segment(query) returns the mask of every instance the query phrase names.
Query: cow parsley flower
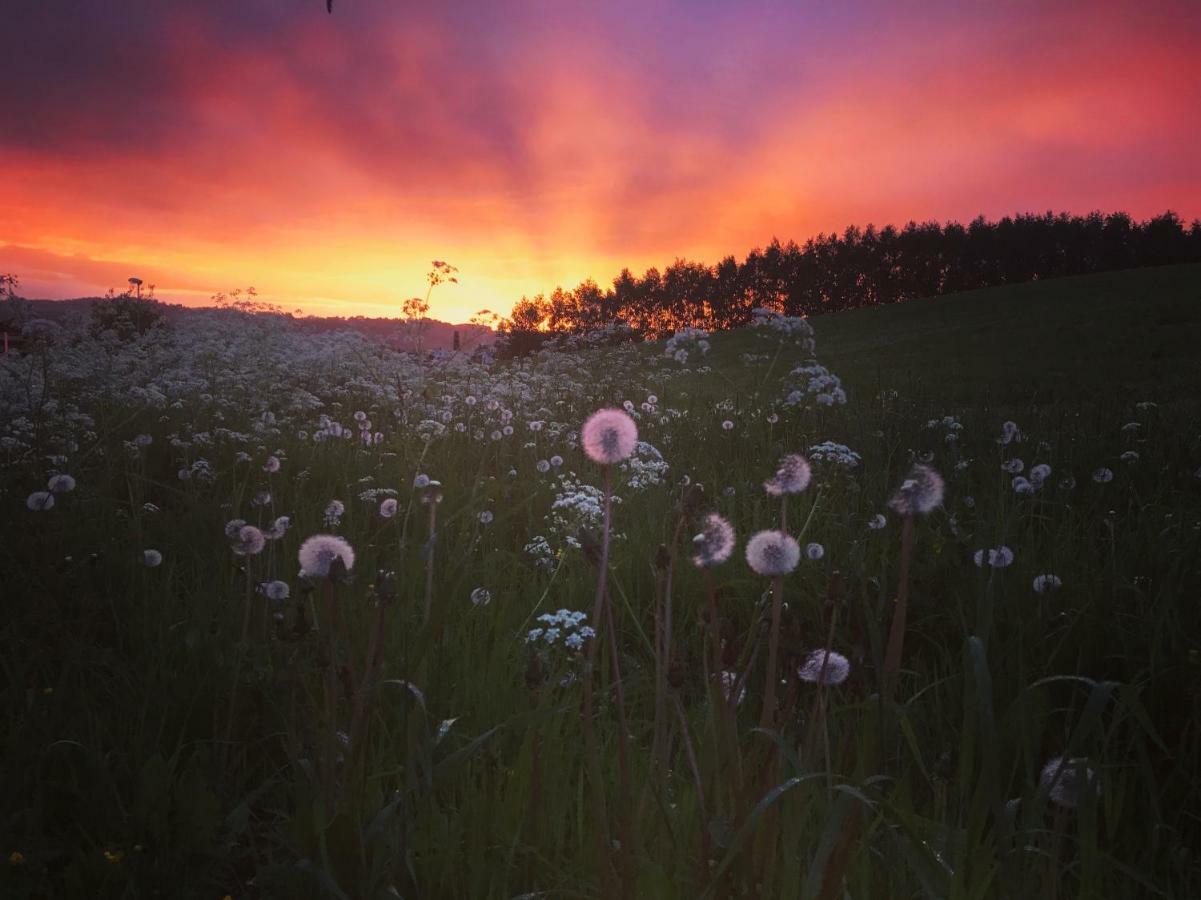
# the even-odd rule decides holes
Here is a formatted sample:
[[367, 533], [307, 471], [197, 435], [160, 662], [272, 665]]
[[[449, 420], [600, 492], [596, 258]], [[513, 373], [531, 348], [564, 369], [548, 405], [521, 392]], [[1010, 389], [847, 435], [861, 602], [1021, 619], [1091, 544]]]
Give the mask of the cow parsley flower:
[[826, 685], [837, 685], [843, 683], [850, 674], [850, 662], [846, 657], [836, 652], [819, 649], [810, 653], [798, 669], [797, 674], [801, 680], [811, 683]]
[[811, 468], [805, 457], [799, 454], [789, 454], [782, 459], [774, 476], [763, 484], [768, 495], [779, 496], [803, 492], [809, 485], [811, 478]]
[[312, 577], [327, 577], [335, 559], [340, 559], [346, 570], [352, 569], [355, 561], [355, 554], [350, 544], [339, 536], [325, 534], [318, 534], [307, 538], [298, 550], [298, 559], [301, 567], [305, 574]]
[[935, 470], [925, 465], [918, 464], [914, 466], [898, 490], [889, 501], [889, 508], [903, 516], [923, 515], [929, 513], [942, 504], [945, 490], [943, 479]]
[[766, 576], [783, 576], [793, 571], [800, 560], [800, 546], [794, 538], [782, 531], [776, 530], [766, 530], [757, 533], [749, 540], [746, 549], [746, 560], [754, 572]]
[[328, 504], [324, 513], [324, 521], [326, 525], [330, 527], [337, 526], [340, 522], [341, 518], [345, 511], [345, 506], [343, 502], [334, 498]]
[[702, 531], [693, 538], [694, 547], [697, 552], [692, 558], [693, 564], [701, 568], [715, 566], [728, 560], [732, 553], [735, 545], [735, 533], [731, 524], [723, 517], [715, 513], [709, 513], [703, 521]]
[[602, 409], [592, 414], [581, 429], [581, 442], [586, 455], [595, 462], [604, 465], [619, 463], [629, 457], [634, 451], [638, 436], [637, 427], [634, 421], [627, 413], [617, 409]]

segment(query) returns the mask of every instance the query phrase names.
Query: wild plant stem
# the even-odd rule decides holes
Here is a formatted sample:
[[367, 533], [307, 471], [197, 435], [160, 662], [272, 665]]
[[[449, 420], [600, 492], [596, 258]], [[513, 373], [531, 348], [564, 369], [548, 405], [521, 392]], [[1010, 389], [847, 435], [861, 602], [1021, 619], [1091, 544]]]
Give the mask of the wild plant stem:
[[583, 725], [590, 780], [594, 806], [597, 861], [608, 896], [615, 896], [615, 887], [620, 883], [613, 865], [605, 789], [605, 782], [599, 743], [596, 734], [594, 716], [594, 681], [596, 670], [597, 649], [602, 634], [611, 520], [610, 473], [607, 465], [604, 469], [603, 513], [603, 531], [596, 592], [591, 621], [596, 631], [595, 637], [589, 642], [584, 682]]
[[892, 621], [888, 643], [883, 666], [883, 681], [882, 700], [890, 700], [894, 692], [902, 658], [903, 646], [906, 627], [909, 586], [909, 569], [913, 543], [914, 525], [913, 516], [905, 516], [903, 520], [900, 571], [897, 600]]
[[434, 572], [434, 559], [436, 539], [436, 518], [437, 504], [431, 497], [430, 504], [427, 550], [425, 562], [426, 572], [425, 592], [423, 607], [423, 625], [428, 624], [431, 613]]
[[762, 728], [771, 728], [774, 723], [776, 711], [776, 684], [778, 680], [778, 657], [779, 637], [782, 609], [783, 576], [775, 576], [772, 587], [772, 601], [764, 698], [764, 703], [760, 723]]

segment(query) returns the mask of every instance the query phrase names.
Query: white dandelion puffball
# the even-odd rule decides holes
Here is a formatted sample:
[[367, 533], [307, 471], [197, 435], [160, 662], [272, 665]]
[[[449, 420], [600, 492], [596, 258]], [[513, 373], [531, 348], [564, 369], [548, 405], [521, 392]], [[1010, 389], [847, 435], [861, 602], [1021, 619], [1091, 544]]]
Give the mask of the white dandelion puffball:
[[56, 494], [69, 492], [75, 489], [76, 485], [75, 479], [70, 474], [58, 474], [53, 476], [48, 480], [47, 487], [50, 492]]
[[1044, 463], [1040, 463], [1031, 468], [1029, 475], [1029, 480], [1036, 485], [1040, 485], [1050, 477], [1052, 473], [1052, 469], [1050, 465]]
[[868, 528], [872, 530], [880, 530], [886, 527], [887, 521], [884, 515], [876, 513], [868, 523]]
[[150, 568], [158, 567], [162, 562], [163, 558], [161, 552], [155, 549], [145, 549], [142, 554], [142, 562], [145, 567]]
[[976, 550], [973, 558], [976, 566], [981, 567], [987, 565], [993, 568], [1003, 568], [1009, 566], [1014, 560], [1013, 551], [1007, 546], [1002, 545], [996, 548]]
[[1062, 585], [1062, 580], [1054, 574], [1047, 573], [1036, 576], [1033, 581], [1032, 586], [1034, 591], [1039, 594], [1046, 594], [1058, 590]]
[[340, 518], [345, 512], [345, 506], [343, 502], [334, 498], [328, 504], [325, 511], [326, 518]]
[[732, 431], [734, 427], [734, 423], [730, 420], [724, 420], [721, 424], [722, 429], [725, 431]]
[[298, 552], [299, 563], [306, 575], [317, 577], [327, 577], [335, 559], [340, 559], [346, 570], [353, 569], [355, 554], [349, 543], [336, 535], [319, 534], [307, 538], [302, 544]]
[[430, 484], [430, 480], [429, 476], [422, 473], [417, 475], [414, 479], [413, 486], [416, 489], [424, 489]]
[[238, 531], [236, 540], [232, 548], [235, 554], [244, 556], [257, 555], [264, 549], [266, 542], [266, 537], [261, 530], [252, 525], [244, 525]]
[[1108, 467], [1102, 467], [1095, 470], [1092, 476], [1092, 480], [1099, 484], [1109, 483], [1113, 480], [1114, 474]]
[[816, 542], [811, 542], [806, 546], [805, 551], [806, 557], [811, 561], [816, 561], [822, 559], [825, 553], [824, 546]]
[[731, 524], [723, 517], [715, 513], [710, 513], [704, 519], [702, 531], [693, 538], [693, 543], [696, 553], [692, 558], [693, 565], [703, 568], [721, 564], [729, 559], [735, 546], [735, 533]]
[[1049, 796], [1052, 802], [1064, 809], [1073, 809], [1078, 806], [1086, 787], [1091, 787], [1094, 792], [1100, 792], [1100, 782], [1096, 772], [1087, 765], [1087, 760], [1083, 758], [1066, 759], [1057, 756], [1047, 762], [1040, 773], [1039, 782], [1040, 787], [1049, 791]]
[[1012, 421], [1007, 421], [1002, 424], [1002, 433], [999, 442], [1003, 445], [1007, 445], [1016, 440], [1021, 441], [1020, 431], [1016, 423]]
[[53, 493], [46, 491], [37, 491], [28, 495], [26, 502], [27, 508], [32, 511], [47, 511], [53, 508], [55, 502]]
[[494, 519], [494, 514], [489, 510], [484, 510], [479, 513], [478, 518], [479, 524], [487, 525], [492, 523]]
[[544, 474], [550, 470], [551, 466], [550, 461], [543, 459], [536, 462], [536, 468], [538, 472]]
[[287, 583], [279, 580], [274, 580], [265, 584], [263, 588], [263, 592], [267, 598], [273, 601], [282, 601], [288, 599], [290, 595], [290, 588]]
[[776, 496], [803, 492], [810, 485], [811, 475], [811, 467], [805, 457], [799, 454], [790, 454], [783, 457], [774, 476], [764, 483], [764, 488], [769, 495]]
[[767, 530], [756, 533], [748, 542], [746, 548], [746, 560], [754, 572], [766, 576], [781, 576], [791, 573], [796, 567], [800, 558], [800, 546], [794, 538], [782, 531], [776, 530]]
[[392, 518], [396, 516], [398, 509], [398, 501], [394, 498], [386, 498], [381, 503], [379, 509], [379, 514], [385, 518]]
[[811, 683], [826, 685], [838, 685], [846, 680], [850, 672], [850, 662], [846, 657], [836, 652], [820, 649], [810, 653], [798, 669], [797, 674], [801, 680]]
[[925, 465], [918, 464], [914, 466], [898, 490], [889, 501], [889, 508], [903, 516], [923, 515], [928, 514], [943, 503], [945, 487], [942, 477], [933, 469]]
[[615, 464], [628, 458], [633, 452], [637, 443], [638, 434], [635, 422], [627, 413], [619, 409], [602, 409], [592, 414], [584, 424], [581, 430], [581, 442], [586, 455], [595, 462], [604, 465]]
[[478, 587], [470, 593], [470, 600], [474, 606], [486, 606], [491, 602], [492, 598], [491, 592], [487, 589], [482, 587]]
[[1002, 463], [1001, 468], [1004, 472], [1013, 475], [1021, 473], [1025, 468], [1023, 460], [1019, 458], [1013, 458]]
[[268, 457], [263, 466], [263, 471], [269, 473], [275, 473], [279, 471], [281, 467], [280, 459], [276, 456], [272, 455]]

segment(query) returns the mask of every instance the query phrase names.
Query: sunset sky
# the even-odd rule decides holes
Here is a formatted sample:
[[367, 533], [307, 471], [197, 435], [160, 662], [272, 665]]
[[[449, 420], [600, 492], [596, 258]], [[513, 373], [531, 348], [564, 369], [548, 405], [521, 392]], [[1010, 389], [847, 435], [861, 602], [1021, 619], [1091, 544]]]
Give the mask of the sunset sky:
[[321, 0], [97, 0], [31, 2], [9, 4], [0, 95], [0, 271], [18, 274], [25, 297], [96, 295], [139, 275], [165, 299], [200, 305], [215, 292], [254, 284], [263, 298], [316, 315], [396, 315], [404, 298], [423, 293], [431, 259], [446, 259], [460, 269], [460, 283], [435, 289], [433, 315], [458, 322], [484, 306], [506, 314], [517, 298], [591, 277], [606, 286], [624, 265], [637, 272], [683, 257], [709, 262], [765, 244], [865, 224], [1047, 211], [1127, 210], [1140, 219], [1172, 208], [1188, 220], [1201, 214], [1201, 3], [1005, 2], [768, 3], [703, 0], [579, 3], [336, 1], [332, 17]]

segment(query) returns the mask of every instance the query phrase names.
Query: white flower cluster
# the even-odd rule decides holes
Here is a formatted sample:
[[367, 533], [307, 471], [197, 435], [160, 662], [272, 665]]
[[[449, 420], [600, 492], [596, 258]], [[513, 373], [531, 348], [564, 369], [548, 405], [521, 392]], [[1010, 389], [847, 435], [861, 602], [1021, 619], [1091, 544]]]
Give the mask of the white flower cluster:
[[699, 328], [689, 327], [675, 332], [665, 343], [664, 355], [675, 360], [682, 365], [687, 363], [691, 355], [703, 356], [710, 350], [709, 333]]
[[813, 328], [805, 318], [785, 315], [767, 308], [757, 308], [752, 311], [751, 327], [761, 330], [761, 336], [793, 341], [805, 351], [811, 353], [816, 349]]
[[626, 483], [630, 489], [639, 490], [664, 483], [670, 467], [658, 449], [646, 441], [637, 441], [633, 454], [619, 466], [620, 470], [628, 475]]
[[807, 452], [810, 461], [829, 463], [849, 468], [857, 467], [861, 460], [860, 455], [845, 445], [831, 441], [824, 441], [809, 448]]
[[584, 642], [595, 637], [595, 632], [592, 627], [584, 624], [587, 618], [585, 612], [560, 609], [556, 612], [539, 615], [537, 621], [543, 625], [530, 630], [525, 637], [525, 643], [543, 645], [549, 647], [560, 645], [569, 650], [579, 650], [584, 646]]
[[786, 381], [785, 386], [786, 393], [782, 405], [786, 407], [798, 407], [813, 404], [827, 407], [846, 404], [847, 396], [839, 378], [822, 365], [814, 361], [793, 369], [789, 374], [790, 381]]

